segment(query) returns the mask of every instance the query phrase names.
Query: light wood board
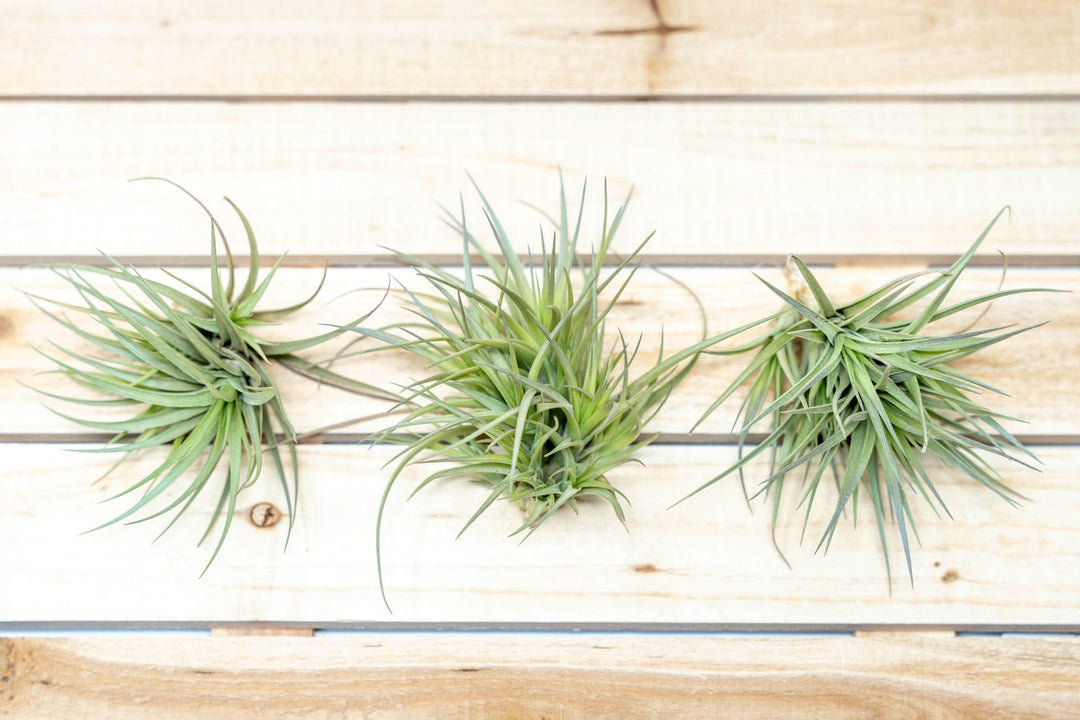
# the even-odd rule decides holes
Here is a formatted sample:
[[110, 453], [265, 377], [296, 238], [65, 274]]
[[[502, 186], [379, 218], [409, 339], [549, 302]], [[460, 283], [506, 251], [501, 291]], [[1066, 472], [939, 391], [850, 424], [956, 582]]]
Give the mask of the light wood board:
[[718, 3], [708, 0], [555, 0], [543, 3], [400, 0], [388, 3], [325, 0], [309, 3], [237, 1], [226, 6], [206, 0], [121, 4], [89, 0], [74, 5], [60, 0], [4, 0], [0, 36], [0, 93], [7, 95], [404, 96], [633, 96], [784, 94], [1077, 93], [1080, 89], [1080, 18], [1069, 0], [966, 2], [962, 0], [863, 3], [858, 0], [763, 3], [752, 0]]
[[719, 717], [769, 720], [784, 718], [982, 720], [1072, 720], [1080, 710], [1080, 642], [1075, 638], [976, 638], [914, 633], [857, 637], [739, 638], [691, 635], [559, 634], [369, 634], [304, 638], [0, 639], [0, 713], [27, 720], [73, 717], [116, 720], [254, 719], [296, 717], [403, 718], [582, 718], [673, 717], [708, 720]]
[[613, 204], [636, 188], [615, 249], [628, 253], [655, 230], [647, 252], [673, 256], [727, 258], [750, 264], [796, 252], [817, 257], [931, 255], [940, 258], [961, 253], [1005, 204], [1013, 206], [1012, 219], [997, 226], [984, 254], [993, 261], [995, 249], [1023, 257], [1080, 257], [1080, 104], [1065, 102], [1014, 103], [519, 103], [473, 104], [389, 103], [0, 103], [0, 256], [117, 255], [206, 257], [209, 223], [194, 204], [166, 184], [125, 182], [147, 174], [168, 177], [189, 187], [223, 217], [231, 213], [219, 197], [227, 193], [249, 215], [267, 255], [290, 251], [319, 266], [327, 254], [354, 259], [388, 254], [383, 245], [411, 253], [458, 254], [461, 242], [440, 222], [437, 203], [456, 209], [463, 192], [471, 229], [486, 237], [486, 224], [466, 172], [485, 190], [521, 250], [537, 245], [539, 215], [520, 201], [557, 211], [558, 165], [563, 167], [572, 204], [587, 173], [592, 179], [583, 236], [592, 243], [602, 215], [601, 179], [607, 177]]
[[[1080, 373], [1080, 304], [1080, 272], [1070, 269], [1017, 268], [1006, 273], [1005, 288], [1050, 287], [1072, 292], [1009, 297], [996, 302], [977, 327], [1028, 326], [1049, 320], [1050, 324], [978, 353], [958, 366], [966, 373], [995, 385], [1008, 396], [987, 393], [981, 398], [989, 407], [1027, 422], [1010, 424], [1013, 431], [1029, 437], [1080, 436], [1080, 401], [1074, 380]], [[668, 355], [702, 339], [702, 313], [689, 293], [671, 278], [694, 290], [704, 304], [710, 335], [732, 329], [774, 313], [782, 303], [752, 272], [794, 293], [779, 268], [667, 268], [670, 278], [648, 269], [639, 270], [611, 317], [608, 330], [613, 342], [617, 328], [634, 341], [642, 334], [639, 373], [655, 361], [662, 335]], [[83, 430], [46, 409], [101, 419], [114, 416], [103, 412], [88, 415], [85, 409], [40, 397], [30, 388], [86, 396], [83, 390], [57, 376], [42, 374], [54, 367], [33, 346], [57, 355], [50, 341], [74, 350], [88, 345], [66, 331], [33, 306], [23, 292], [79, 302], [63, 281], [45, 269], [0, 269], [0, 316], [5, 324], [0, 332], [0, 399], [7, 411], [0, 418], [0, 433], [23, 437], [38, 433], [69, 433]], [[381, 269], [331, 268], [321, 297], [287, 324], [262, 331], [265, 336], [278, 339], [306, 337], [327, 331], [322, 323], [349, 324], [379, 303], [391, 276]], [[292, 420], [300, 433], [387, 411], [389, 403], [321, 387], [284, 370], [276, 374]], [[703, 356], [689, 380], [680, 386], [648, 430], [686, 436], [710, 404], [750, 361], [750, 354], [731, 357]], [[336, 364], [338, 371], [392, 391], [397, 386], [425, 376], [431, 371], [406, 356], [382, 353]], [[817, 275], [838, 301], [851, 300], [916, 267], [819, 268]], [[321, 280], [322, 270], [292, 268], [281, 270], [263, 307], [289, 305], [309, 295]], [[970, 268], [951, 294], [955, 301], [996, 290], [1001, 280], [1001, 270]], [[701, 434], [731, 434], [741, 398], [728, 402], [697, 429]], [[390, 296], [366, 325], [376, 327], [407, 321], [404, 296]], [[960, 331], [978, 315], [976, 310], [927, 328], [929, 334]], [[385, 426], [388, 418], [379, 417], [340, 429], [346, 432], [369, 432]], [[410, 270], [399, 269], [392, 276], [417, 292], [425, 287]], [[198, 286], [207, 285], [209, 269], [189, 269], [182, 276]], [[304, 355], [313, 358], [329, 358], [343, 343], [337, 342]], [[720, 346], [730, 347], [747, 341], [758, 333], [753, 330]]]
[[[909, 584], [894, 527], [889, 530], [893, 579], [891, 593], [867, 498], [863, 498], [856, 527], [847, 513], [826, 556], [813, 554], [836, 500], [832, 488], [821, 488], [802, 544], [797, 479], [785, 495], [775, 539], [793, 566], [788, 570], [770, 543], [768, 505], [759, 500], [749, 512], [736, 479], [722, 481], [682, 504], [667, 508], [726, 467], [736, 456], [732, 447], [655, 446], [640, 453], [644, 466], [626, 465], [609, 476], [630, 500], [624, 529], [606, 504], [583, 502], [580, 514], [559, 513], [526, 541], [509, 535], [523, 520], [515, 505], [499, 501], [455, 542], [457, 533], [486, 496], [486, 490], [462, 481], [433, 484], [406, 503], [424, 468], [408, 468], [389, 496], [383, 532], [385, 580], [392, 616], [379, 598], [374, 549], [376, 509], [388, 475], [392, 449], [348, 444], [301, 447], [301, 499], [288, 551], [282, 551], [288, 530], [280, 487], [269, 473], [241, 496], [232, 530], [218, 559], [200, 580], [211, 547], [195, 547], [217, 499], [213, 488], [155, 545], [163, 520], [79, 535], [126, 510], [129, 500], [103, 502], [153, 466], [148, 456], [92, 485], [111, 463], [100, 455], [74, 455], [59, 446], [6, 444], [0, 474], [5, 500], [0, 512], [0, 573], [5, 579], [0, 608], [2, 621], [37, 624], [102, 622], [212, 625], [225, 622], [282, 622], [318, 627], [394, 622], [475, 623], [486, 626], [520, 623], [708, 625], [712, 627], [790, 628], [909, 626], [1078, 629], [1076, 609], [1080, 603], [1079, 529], [1080, 495], [1075, 479], [1077, 448], [1038, 447], [1043, 472], [1001, 463], [1003, 480], [1030, 499], [1018, 510], [957, 472], [931, 462], [929, 471], [956, 520], [937, 518], [921, 499], [912, 499], [922, 546], [913, 548], [914, 588]], [[258, 503], [274, 504], [280, 522], [261, 528]], [[766, 468], [756, 463], [747, 472], [751, 489]]]

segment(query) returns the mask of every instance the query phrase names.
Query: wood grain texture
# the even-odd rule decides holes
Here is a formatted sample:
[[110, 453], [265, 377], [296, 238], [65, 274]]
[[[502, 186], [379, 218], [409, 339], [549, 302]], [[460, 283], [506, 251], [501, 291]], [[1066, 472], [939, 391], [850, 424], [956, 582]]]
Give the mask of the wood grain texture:
[[[1008, 395], [985, 394], [983, 401], [995, 409], [1028, 422], [1011, 424], [1012, 431], [1028, 436], [1080, 436], [1080, 397], [1074, 381], [1080, 374], [1080, 270], [1019, 268], [1007, 272], [1006, 288], [1053, 287], [1073, 292], [1010, 297], [995, 303], [978, 327], [1026, 326], [1049, 320], [1051, 324], [988, 349], [958, 364], [962, 370], [999, 388]], [[45, 400], [30, 388], [86, 396], [86, 392], [56, 375], [40, 374], [54, 367], [31, 346], [49, 350], [49, 340], [71, 349], [88, 347], [36, 309], [20, 290], [58, 299], [71, 297], [64, 282], [45, 269], [0, 269], [0, 316], [7, 325], [0, 333], [0, 401], [7, 412], [0, 414], [0, 434], [73, 433], [83, 430], [49, 411], [46, 404], [61, 412], [86, 415], [85, 408]], [[656, 356], [663, 336], [668, 354], [702, 339], [701, 313], [689, 293], [670, 279], [651, 270], [641, 270], [634, 279], [611, 317], [608, 330], [614, 340], [616, 328], [632, 339], [642, 335], [640, 373]], [[696, 291], [707, 310], [708, 327], [716, 334], [776, 312], [781, 302], [746, 268], [708, 268], [669, 268], [671, 276]], [[347, 324], [375, 306], [389, 283], [386, 269], [332, 268], [320, 299], [285, 325], [262, 332], [273, 339], [296, 339], [326, 331], [320, 323]], [[284, 370], [276, 374], [295, 427], [302, 432], [385, 412], [389, 404], [316, 385]], [[731, 357], [704, 356], [649, 429], [685, 436], [711, 403], [751, 359], [746, 355]], [[336, 364], [338, 371], [388, 389], [428, 375], [424, 364], [396, 354], [378, 354]], [[914, 268], [890, 266], [820, 269], [820, 279], [837, 299], [853, 299]], [[310, 294], [321, 278], [322, 271], [294, 268], [280, 271], [265, 307], [289, 305]], [[966, 272], [952, 293], [955, 300], [997, 290], [1001, 271], [974, 267]], [[698, 429], [703, 434], [730, 433], [741, 401], [738, 397], [720, 409]], [[368, 323], [373, 327], [408, 321], [402, 297], [390, 297]], [[960, 330], [974, 319], [978, 312], [962, 315], [929, 331], [930, 335]], [[388, 420], [382, 416], [341, 429], [347, 432], [370, 432], [384, 427]], [[411, 271], [399, 270], [392, 275], [416, 292], [424, 288]], [[185, 269], [182, 276], [199, 286], [206, 285], [208, 269]], [[784, 275], [776, 268], [759, 268], [754, 271], [784, 288]], [[325, 359], [343, 344], [339, 341], [306, 356]], [[750, 340], [752, 333], [725, 343], [726, 348]]]
[[455, 209], [464, 190], [472, 229], [487, 228], [465, 171], [484, 188], [522, 250], [537, 239], [538, 214], [518, 202], [524, 200], [552, 212], [557, 208], [557, 163], [563, 166], [572, 198], [587, 172], [593, 179], [584, 237], [592, 237], [601, 216], [600, 178], [607, 177], [613, 201], [636, 189], [617, 247], [627, 252], [654, 230], [650, 253], [755, 257], [793, 253], [828, 255], [954, 254], [963, 251], [1004, 204], [1013, 206], [1012, 222], [999, 225], [989, 247], [1015, 255], [1080, 255], [1080, 103], [562, 103], [452, 104], [406, 103], [261, 104], [227, 103], [20, 103], [0, 103], [0, 255], [168, 255], [203, 256], [208, 238], [206, 218], [185, 197], [161, 183], [126, 183], [129, 178], [156, 174], [181, 182], [225, 215], [221, 194], [231, 195], [252, 219], [266, 254], [346, 255], [388, 254], [383, 245], [414, 253], [455, 254], [460, 242], [439, 222], [437, 202]]
[[5, 21], [0, 33], [0, 95], [296, 95], [300, 96], [503, 95], [547, 96], [928, 93], [1075, 93], [1080, 91], [1080, 14], [1069, 0], [998, 0], [974, 4], [963, 0], [862, 3], [857, 0], [761, 3], [751, 0], [717, 3], [706, 0], [556, 0], [544, 3], [399, 0], [387, 3], [328, 0], [303, 4], [244, 0], [224, 6], [208, 1], [169, 0], [155, 4], [6, 0], [0, 7]]
[[346, 637], [280, 638], [0, 640], [0, 716], [31, 720], [64, 717], [152, 720], [290, 718], [514, 718], [607, 719], [673, 717], [707, 720], [719, 717], [771, 720], [778, 718], [977, 720], [1072, 720], [1080, 710], [1080, 643], [1076, 638], [1024, 639], [935, 637], [912, 633], [902, 637], [735, 638], [710, 636], [582, 634], [364, 634]]
[[[127, 501], [102, 502], [152, 467], [149, 456], [93, 485], [109, 464], [100, 456], [75, 456], [56, 445], [4, 445], [0, 482], [5, 498], [0, 510], [1, 619], [21, 623], [218, 623], [283, 622], [314, 628], [387, 622], [617, 624], [634, 623], [707, 624], [713, 627], [861, 627], [1062, 628], [1078, 630], [1076, 609], [1080, 601], [1080, 538], [1076, 448], [1035, 448], [1045, 465], [1042, 472], [1001, 465], [1004, 480], [1031, 500], [1017, 510], [964, 476], [932, 463], [929, 472], [956, 519], [939, 518], [920, 500], [912, 501], [922, 546], [913, 548], [914, 587], [909, 587], [894, 530], [889, 535], [894, 575], [891, 596], [867, 498], [859, 511], [859, 525], [843, 518], [827, 556], [812, 553], [831, 513], [834, 491], [822, 487], [801, 546], [802, 513], [796, 510], [797, 491], [786, 496], [775, 538], [793, 567], [789, 571], [769, 542], [769, 509], [759, 501], [749, 513], [736, 480], [721, 482], [686, 503], [665, 509], [733, 461], [732, 447], [655, 446], [640, 453], [645, 466], [625, 465], [610, 478], [630, 499], [625, 530], [605, 504], [584, 502], [579, 515], [560, 513], [525, 542], [507, 535], [521, 524], [520, 510], [498, 502], [455, 542], [455, 536], [486, 495], [485, 489], [458, 481], [432, 485], [406, 502], [423, 469], [408, 469], [389, 497], [383, 533], [385, 580], [394, 615], [381, 604], [374, 562], [374, 522], [392, 451], [353, 445], [301, 448], [301, 500], [288, 550], [283, 552], [288, 522], [263, 527], [250, 519], [255, 505], [266, 501], [285, 511], [278, 484], [267, 477], [241, 496], [232, 531], [213, 567], [199, 579], [211, 549], [195, 547], [216, 501], [212, 487], [164, 537], [151, 544], [165, 524], [159, 520], [80, 535], [126, 509]], [[750, 485], [765, 469], [757, 464], [747, 472]]]
[[[636, 187], [620, 250], [657, 230], [649, 252], [706, 260], [678, 275], [704, 296], [714, 328], [738, 324], [772, 303], [744, 269], [718, 267], [796, 252], [834, 259], [880, 255], [878, 267], [852, 266], [824, 273], [830, 287], [860, 290], [898, 271], [889, 257], [961, 252], [1002, 204], [1015, 210], [987, 248], [1069, 268], [1015, 272], [1009, 281], [1080, 289], [1080, 7], [1068, 0], [912, 1], [599, 0], [534, 3], [452, 0], [103, 3], [99, 0], [0, 0], [0, 264], [65, 255], [202, 256], [207, 223], [189, 203], [162, 185], [124, 183], [142, 174], [174, 177], [206, 199], [230, 193], [252, 217], [268, 254], [291, 250], [314, 267], [325, 254], [356, 265], [387, 257], [381, 246], [451, 256], [459, 244], [438, 222], [435, 203], [454, 206], [472, 171], [523, 246], [536, 235], [536, 215], [517, 200], [553, 209], [558, 164], [574, 189], [585, 173], [608, 177], [615, 198]], [[1040, 447], [1044, 473], [1004, 467], [1007, 482], [1032, 499], [1017, 511], [943, 467], [930, 470], [956, 521], [915, 505], [922, 541], [908, 588], [894, 547], [891, 595], [867, 507], [858, 528], [844, 520], [828, 556], [812, 555], [832, 497], [821, 496], [803, 546], [791, 496], [775, 538], [793, 564], [787, 570], [770, 545], [767, 507], [748, 513], [736, 483], [722, 483], [671, 511], [662, 509], [732, 461], [730, 446], [653, 446], [616, 481], [631, 498], [627, 532], [597, 504], [555, 519], [522, 546], [506, 535], [521, 521], [516, 508], [498, 504], [455, 543], [454, 536], [485, 493], [466, 484], [439, 484], [404, 502], [420, 475], [409, 471], [391, 495], [384, 536], [390, 616], [379, 599], [373, 556], [374, 517], [392, 451], [341, 444], [301, 448], [302, 496], [288, 553], [281, 493], [266, 479], [245, 493], [223, 555], [201, 580], [209, 549], [192, 547], [212, 508], [202, 504], [158, 543], [154, 523], [78, 535], [123, 509], [105, 501], [154, 460], [151, 456], [95, 485], [106, 463], [53, 444], [0, 443], [0, 623], [219, 625], [211, 638], [0, 639], [0, 718], [537, 717], [1073, 718], [1080, 715], [1080, 645], [1075, 638], [977, 638], [912, 632], [917, 627], [1080, 630], [1079, 447]], [[1058, 439], [1078, 434], [1079, 319], [1075, 296], [1061, 295], [1032, 312], [1021, 302], [997, 303], [994, 324], [1052, 319], [1054, 323], [965, 367], [1013, 394], [995, 407], [1034, 421], [1022, 431]], [[17, 382], [44, 368], [25, 343], [45, 341], [48, 325], [14, 289], [57, 290], [39, 269], [0, 270], [0, 433], [71, 432]], [[389, 621], [488, 626], [527, 623], [850, 629], [887, 625], [898, 632], [847, 637], [732, 638], [706, 634], [542, 633], [371, 633], [289, 638], [310, 628], [380, 624]], [[694, 306], [661, 278], [646, 273], [617, 312], [619, 322], [684, 343], [697, 331]], [[378, 410], [379, 405], [280, 377], [304, 430]], [[734, 367], [708, 358], [655, 424], [658, 431], [682, 432]], [[276, 333], [312, 332], [325, 319], [349, 320], [370, 293], [312, 308]], [[326, 297], [385, 282], [379, 269], [334, 271]], [[406, 377], [420, 370], [390, 358], [356, 370], [380, 381]], [[283, 296], [302, 296], [316, 272], [284, 272]], [[996, 272], [971, 273], [967, 292], [993, 289]], [[703, 431], [725, 432], [732, 414], [722, 411]], [[470, 226], [484, 226], [470, 194]]]

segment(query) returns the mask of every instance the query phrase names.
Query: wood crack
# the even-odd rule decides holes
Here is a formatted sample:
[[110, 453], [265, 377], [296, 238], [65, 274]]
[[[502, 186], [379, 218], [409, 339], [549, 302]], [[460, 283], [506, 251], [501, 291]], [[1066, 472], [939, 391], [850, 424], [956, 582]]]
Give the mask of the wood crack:
[[693, 25], [674, 25], [667, 22], [663, 16], [658, 0], [647, 0], [651, 11], [654, 17], [654, 24], [645, 27], [623, 28], [595, 31], [592, 35], [602, 37], [627, 37], [655, 35], [661, 40], [660, 53], [665, 49], [664, 42], [669, 35], [680, 33], [698, 32], [701, 26]]

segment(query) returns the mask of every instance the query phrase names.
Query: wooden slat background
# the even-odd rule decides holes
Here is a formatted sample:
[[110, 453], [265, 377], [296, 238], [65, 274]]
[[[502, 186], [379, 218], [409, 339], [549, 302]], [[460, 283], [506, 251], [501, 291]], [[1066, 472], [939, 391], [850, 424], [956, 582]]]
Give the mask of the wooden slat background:
[[[686, 0], [556, 2], [76, 2], [0, 0], [0, 590], [0, 707], [3, 717], [656, 717], [1074, 717], [1080, 714], [1080, 523], [1080, 405], [1074, 382], [1080, 365], [1080, 5], [1066, 0], [773, 2]], [[286, 523], [260, 528], [250, 518], [257, 503], [285, 504], [269, 481], [249, 490], [222, 556], [201, 580], [208, 549], [192, 546], [211, 508], [201, 506], [156, 544], [150, 524], [79, 535], [122, 509], [104, 500], [130, 476], [91, 483], [105, 467], [100, 456], [73, 453], [98, 439], [48, 412], [28, 387], [61, 388], [31, 346], [61, 338], [22, 293], [63, 297], [66, 288], [40, 264], [58, 258], [100, 262], [99, 250], [149, 266], [165, 264], [199, 281], [205, 275], [206, 223], [192, 204], [165, 184], [125, 182], [145, 174], [175, 178], [225, 214], [226, 193], [252, 218], [266, 254], [291, 252], [271, 302], [300, 298], [332, 264], [324, 297], [274, 333], [289, 338], [353, 318], [375, 303], [390, 273], [413, 287], [416, 280], [393, 264], [385, 245], [453, 264], [460, 245], [437, 218], [464, 191], [473, 227], [483, 226], [466, 171], [482, 186], [527, 250], [538, 216], [518, 201], [553, 207], [560, 168], [574, 193], [587, 174], [593, 186], [585, 232], [596, 229], [601, 177], [616, 199], [635, 191], [618, 249], [626, 253], [655, 229], [645, 259], [699, 292], [712, 330], [735, 326], [773, 308], [752, 270], [777, 283], [788, 252], [808, 258], [838, 295], [853, 295], [899, 273], [942, 263], [965, 248], [1002, 205], [1012, 206], [956, 292], [970, 295], [997, 287], [999, 249], [1011, 257], [1007, 286], [1050, 286], [1072, 293], [1000, 300], [985, 324], [1052, 322], [964, 366], [1009, 394], [987, 402], [1030, 422], [1011, 426], [1041, 456], [1043, 472], [1001, 466], [1009, 483], [1031, 499], [1017, 510], [940, 466], [933, 471], [955, 521], [915, 506], [921, 537], [909, 586], [893, 540], [891, 590], [871, 525], [843, 523], [827, 556], [812, 553], [828, 510], [822, 502], [801, 545], [795, 512], [776, 530], [789, 570], [770, 545], [767, 508], [748, 512], [736, 483], [723, 483], [668, 511], [667, 506], [731, 462], [731, 409], [687, 434], [711, 395], [737, 372], [738, 360], [706, 358], [653, 424], [661, 439], [616, 480], [631, 498], [627, 531], [599, 504], [555, 519], [523, 545], [507, 536], [521, 516], [499, 505], [454, 542], [482, 491], [459, 483], [436, 486], [404, 502], [417, 473], [407, 473], [392, 497], [385, 528], [387, 585], [394, 615], [381, 606], [374, 570], [374, 512], [392, 450], [358, 443], [378, 419], [321, 432], [302, 448], [303, 493], [289, 552], [282, 552]], [[701, 325], [694, 303], [665, 276], [643, 269], [613, 318], [654, 350], [662, 326], [669, 347], [694, 341]], [[280, 376], [293, 416], [303, 433], [379, 411], [381, 404]], [[161, 630], [207, 627], [259, 633], [358, 627], [350, 636], [175, 638]], [[390, 356], [348, 366], [379, 383], [413, 378], [424, 369]], [[42, 638], [34, 633], [152, 628], [148, 638]], [[1055, 637], [957, 637], [956, 632], [1063, 634]], [[401, 317], [392, 299], [378, 318]]]

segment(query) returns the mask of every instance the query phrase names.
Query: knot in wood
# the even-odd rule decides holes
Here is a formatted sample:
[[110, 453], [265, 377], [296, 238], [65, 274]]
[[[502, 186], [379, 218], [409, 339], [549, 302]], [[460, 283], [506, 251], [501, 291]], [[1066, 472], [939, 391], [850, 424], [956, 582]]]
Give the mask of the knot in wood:
[[269, 502], [261, 502], [252, 506], [248, 514], [249, 520], [255, 527], [264, 528], [269, 528], [274, 526], [280, 522], [284, 515], [276, 506]]

